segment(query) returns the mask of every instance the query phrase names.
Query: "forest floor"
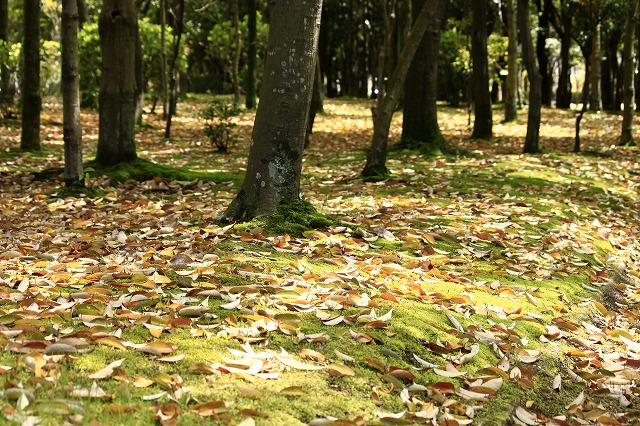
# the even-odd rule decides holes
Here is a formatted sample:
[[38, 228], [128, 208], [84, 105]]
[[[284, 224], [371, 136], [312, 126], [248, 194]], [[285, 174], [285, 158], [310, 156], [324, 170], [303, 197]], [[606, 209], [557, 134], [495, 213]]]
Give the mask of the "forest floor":
[[[216, 222], [241, 184], [253, 116], [247, 113], [239, 119], [240, 140], [228, 155], [215, 153], [204, 137], [198, 114], [204, 98], [194, 97], [180, 104], [172, 139], [164, 140], [161, 118], [149, 114], [137, 134], [138, 153], [144, 158], [176, 169], [161, 169], [153, 179], [116, 181], [89, 171], [87, 193], [69, 197], [60, 187], [61, 177], [54, 173], [34, 179], [34, 172], [62, 165], [62, 121], [59, 104], [45, 104], [42, 124], [43, 152], [19, 153], [20, 122], [8, 121], [0, 129], [0, 346], [0, 416], [20, 424], [143, 425], [147, 424], [324, 425], [405, 424], [472, 425], [604, 425], [637, 424], [640, 417], [640, 271], [638, 193], [640, 174], [637, 149], [615, 147], [621, 118], [614, 114], [588, 114], [583, 121], [583, 154], [572, 154], [574, 112], [545, 110], [541, 132], [544, 155], [520, 156], [527, 124], [496, 124], [494, 141], [469, 141], [466, 111], [442, 107], [439, 120], [446, 138], [469, 152], [467, 156], [425, 158], [414, 152], [393, 152], [388, 164], [394, 175], [381, 183], [364, 182], [359, 177], [372, 128], [369, 102], [352, 100], [329, 100], [320, 116], [304, 162], [303, 196], [336, 224], [297, 235], [267, 228], [258, 221], [225, 226]], [[97, 113], [84, 113], [85, 159], [93, 159], [97, 137]], [[392, 142], [400, 136], [399, 116], [392, 129]]]

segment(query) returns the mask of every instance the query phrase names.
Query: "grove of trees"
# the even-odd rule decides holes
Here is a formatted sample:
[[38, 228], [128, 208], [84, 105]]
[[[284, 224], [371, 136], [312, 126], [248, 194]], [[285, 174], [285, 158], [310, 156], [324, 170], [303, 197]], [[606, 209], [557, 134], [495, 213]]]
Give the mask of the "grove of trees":
[[305, 140], [324, 96], [375, 98], [378, 104], [372, 109], [374, 132], [362, 175], [369, 178], [385, 177], [390, 123], [395, 112], [403, 108], [403, 128], [400, 146], [426, 151], [453, 152], [438, 127], [438, 104], [468, 105], [472, 130], [469, 137], [490, 140], [497, 117], [493, 107], [504, 103], [504, 121], [517, 120], [517, 108], [527, 106], [527, 134], [523, 144], [523, 153], [540, 153], [541, 108], [576, 109], [576, 146], [579, 150], [579, 124], [586, 109], [624, 111], [619, 144], [634, 144], [633, 115], [639, 97], [633, 86], [638, 83], [638, 5], [636, 0], [327, 0], [323, 1], [274, 0], [266, 3], [253, 0], [66, 0], [61, 3], [54, 0], [0, 0], [0, 112], [5, 120], [21, 114], [23, 150], [39, 150], [41, 98], [62, 94], [65, 115], [64, 130], [67, 185], [82, 185], [82, 145], [79, 108], [99, 108], [100, 125], [96, 162], [106, 166], [136, 160], [135, 125], [140, 123], [143, 110], [154, 114], [159, 108], [166, 119], [165, 138], [171, 138], [171, 118], [180, 114], [176, 99], [185, 92], [232, 94], [235, 102], [244, 101], [247, 108], [254, 108], [260, 95], [244, 184], [225, 216], [229, 220], [272, 213], [277, 206], [297, 200]]

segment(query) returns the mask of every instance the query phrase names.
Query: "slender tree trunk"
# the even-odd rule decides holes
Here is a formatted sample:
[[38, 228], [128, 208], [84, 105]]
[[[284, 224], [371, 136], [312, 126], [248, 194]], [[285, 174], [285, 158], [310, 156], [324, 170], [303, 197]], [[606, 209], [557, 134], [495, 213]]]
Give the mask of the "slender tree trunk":
[[179, 0], [178, 3], [177, 12], [174, 7], [175, 22], [174, 23], [174, 47], [170, 70], [169, 91], [170, 95], [169, 100], [169, 112], [166, 119], [165, 133], [164, 137], [168, 139], [171, 137], [171, 130], [172, 118], [176, 111], [178, 92], [177, 88], [178, 72], [178, 59], [180, 55], [181, 41], [183, 30], [183, 23], [185, 0]]
[[162, 111], [162, 118], [166, 120], [168, 113], [168, 100], [169, 94], [167, 74], [167, 61], [166, 38], [166, 26], [167, 22], [166, 17], [166, 11], [167, 7], [166, 0], [161, 0], [160, 7], [161, 33], [161, 81]]
[[385, 30], [384, 33], [385, 34], [382, 48], [379, 55], [378, 95], [379, 98], [384, 97], [391, 75], [396, 64], [396, 41], [395, 37], [396, 33], [395, 16], [395, 10], [396, 0], [380, 0], [383, 7], [383, 17]]
[[536, 48], [539, 68], [541, 76], [542, 88], [542, 105], [549, 107], [551, 106], [553, 87], [553, 82], [549, 60], [549, 52], [547, 48], [546, 43], [550, 33], [550, 22], [553, 5], [552, 0], [537, 1], [541, 3], [539, 9], [540, 11], [538, 27]]
[[628, 145], [633, 143], [633, 118], [635, 110], [634, 105], [634, 100], [635, 96], [634, 89], [635, 54], [634, 43], [635, 35], [638, 19], [638, 0], [633, 0], [630, 12], [627, 16], [624, 33], [623, 57], [624, 81], [623, 85], [624, 91], [624, 105], [622, 125], [620, 141], [620, 145]]
[[[405, 97], [403, 116], [402, 143], [408, 146], [424, 148], [429, 151], [438, 152], [448, 152], [451, 148], [447, 144], [439, 128], [437, 113], [437, 103], [438, 61], [441, 31], [448, 0], [433, 0], [430, 6], [434, 11], [434, 15], [413, 59], [406, 78], [405, 87], [405, 92], [410, 95]], [[426, 3], [426, 0], [413, 0], [413, 10], [416, 18]]]
[[518, 24], [522, 46], [522, 50], [523, 62], [526, 68], [530, 87], [529, 90], [529, 106], [527, 127], [527, 131], [523, 153], [540, 153], [539, 140], [539, 134], [541, 118], [542, 84], [541, 78], [536, 61], [534, 48], [529, 25], [529, 5], [528, 0], [518, 0], [517, 9]]
[[144, 61], [141, 37], [140, 37], [139, 28], [136, 34], [135, 59], [136, 96], [135, 94], [135, 123], [138, 125], [142, 125], [143, 117], [143, 112], [145, 96], [144, 87], [145, 89], [144, 70]]
[[257, 0], [247, 0], [248, 4], [248, 27], [247, 68], [245, 103], [247, 109], [254, 109], [256, 105], [256, 91], [257, 47], [256, 43], [257, 33]]
[[492, 136], [492, 111], [489, 81], [488, 63], [487, 40], [487, 20], [488, 0], [472, 0], [472, 29], [471, 54], [473, 66], [472, 73], [472, 82], [473, 100], [475, 108], [475, 117], [472, 138], [483, 139], [489, 140]]
[[506, 0], [507, 10], [508, 53], [507, 64], [508, 73], [506, 79], [505, 110], [505, 122], [509, 122], [517, 120], [517, 101], [518, 69], [517, 28], [514, 0]]
[[319, 62], [319, 54], [317, 51], [315, 60], [316, 62], [312, 95], [309, 111], [309, 116], [307, 121], [305, 141], [305, 149], [310, 146], [310, 136], [313, 132], [316, 115], [324, 111], [323, 104], [323, 92], [322, 75]]
[[77, 0], [77, 4], [79, 19], [79, 28], [82, 28], [83, 24], [89, 21], [88, 8], [87, 10], [86, 0]]
[[311, 99], [322, 4], [322, 0], [271, 0], [269, 4], [270, 20], [270, 30], [260, 102], [256, 113], [245, 180], [240, 191], [224, 213], [222, 220], [230, 221], [250, 218], [260, 215], [272, 215], [279, 206], [299, 201], [300, 183], [307, 116]]
[[96, 162], [105, 166], [132, 161], [137, 158], [134, 138], [136, 95], [136, 40], [138, 31], [136, 7], [135, 2], [127, 0], [104, 0], [99, 18], [99, 28], [102, 57], [102, 74], [99, 105], [99, 135]]
[[239, 0], [231, 0], [231, 6], [232, 18], [234, 33], [234, 41], [235, 47], [232, 71], [233, 88], [234, 96], [234, 101], [237, 105], [240, 101], [240, 62], [242, 50], [242, 35], [240, 26], [239, 5]]
[[371, 145], [367, 153], [367, 161], [361, 176], [370, 177], [386, 176], [388, 172], [386, 165], [388, 137], [392, 119], [398, 104], [399, 95], [412, 61], [426, 31], [434, 17], [435, 11], [429, 3], [425, 3], [412, 28], [405, 45], [400, 55], [394, 71], [388, 83], [385, 95], [379, 100], [374, 117], [374, 130]]
[[64, 178], [66, 186], [84, 186], [83, 160], [82, 149], [82, 130], [80, 118], [79, 62], [78, 36], [79, 22], [79, 16], [76, 0], [62, 0], [62, 30], [61, 34], [62, 48], [62, 81], [63, 107], [63, 132], [65, 159], [65, 167]]
[[560, 35], [561, 42], [560, 57], [560, 67], [558, 85], [556, 96], [556, 107], [559, 108], [566, 109], [570, 108], [571, 102], [571, 89], [570, 72], [571, 68], [570, 57], [570, 50], [572, 41], [571, 37], [572, 25], [572, 15], [565, 5], [562, 9], [561, 18], [562, 24], [562, 32]]
[[599, 17], [594, 17], [594, 23], [595, 25], [592, 44], [591, 57], [591, 72], [589, 109], [593, 111], [602, 111], [601, 81], [601, 64], [602, 60], [601, 55], [601, 25], [599, 21]]
[[40, 54], [39, 50], [40, 38], [39, 22], [41, 5], [39, 0], [32, 0], [28, 1], [24, 1], [24, 41], [23, 45], [24, 67], [24, 72], [22, 92], [22, 122], [21, 145], [21, 150], [40, 150], [40, 120], [41, 106], [40, 83]]
[[579, 46], [583, 55], [585, 66], [585, 76], [582, 93], [582, 108], [576, 117], [575, 132], [573, 153], [579, 153], [581, 149], [581, 145], [580, 130], [581, 122], [585, 113], [588, 109], [588, 105], [590, 97], [591, 65], [591, 51], [593, 38], [584, 44]]
[[[10, 94], [10, 73], [6, 63], [2, 62], [0, 65], [0, 117], [8, 107], [8, 106], [12, 104], [12, 97]], [[8, 0], [0, 0], [0, 43], [8, 44]]]

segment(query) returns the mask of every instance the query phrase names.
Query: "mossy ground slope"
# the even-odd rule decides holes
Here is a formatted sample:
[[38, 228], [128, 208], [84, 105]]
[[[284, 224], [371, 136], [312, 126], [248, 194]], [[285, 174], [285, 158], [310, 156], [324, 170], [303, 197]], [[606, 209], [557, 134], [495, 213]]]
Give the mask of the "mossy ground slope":
[[[467, 141], [464, 111], [442, 108], [444, 136], [472, 154], [465, 157], [426, 158], [406, 151], [391, 154], [389, 180], [373, 183], [357, 179], [370, 132], [366, 104], [353, 101], [331, 101], [324, 108], [304, 164], [303, 203], [273, 220], [223, 226], [216, 221], [239, 187], [251, 116], [240, 117], [241, 142], [229, 156], [220, 156], [203, 144], [197, 117], [182, 117], [174, 140], [161, 140], [161, 121], [155, 116], [137, 133], [144, 160], [109, 177], [101, 170], [90, 172], [91, 191], [71, 197], [58, 190], [56, 180], [34, 181], [28, 171], [61, 166], [59, 129], [49, 128], [45, 154], [20, 153], [4, 148], [1, 179], [0, 300], [0, 401], [6, 421], [52, 424], [240, 424], [244, 425], [365, 424], [595, 424], [633, 424], [637, 417], [640, 340], [638, 332], [637, 151], [610, 147], [618, 116], [587, 116], [583, 140], [591, 155], [569, 155], [572, 113], [545, 111], [543, 144], [549, 155], [519, 156], [525, 124], [496, 125], [496, 142]], [[10, 126], [0, 129], [0, 140], [9, 148], [19, 132]], [[398, 139], [398, 122], [392, 130], [392, 141]], [[90, 124], [86, 132], [88, 142], [94, 138]]]

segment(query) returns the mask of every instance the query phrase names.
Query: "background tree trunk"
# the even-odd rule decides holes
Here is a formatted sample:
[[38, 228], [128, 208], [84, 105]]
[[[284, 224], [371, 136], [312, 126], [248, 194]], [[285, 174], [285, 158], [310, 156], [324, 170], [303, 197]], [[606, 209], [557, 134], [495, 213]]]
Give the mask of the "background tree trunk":
[[400, 92], [412, 61], [430, 23], [434, 18], [434, 10], [429, 3], [425, 3], [412, 28], [410, 34], [400, 55], [394, 71], [387, 85], [387, 90], [382, 98], [380, 98], [374, 114], [374, 128], [371, 145], [367, 153], [367, 162], [361, 174], [365, 177], [381, 177], [389, 174], [386, 165], [388, 138], [391, 122], [398, 103]]
[[630, 11], [627, 17], [624, 33], [623, 57], [624, 81], [623, 85], [624, 91], [624, 105], [620, 144], [625, 145], [633, 143], [633, 118], [635, 110], [634, 105], [634, 100], [635, 96], [634, 89], [635, 54], [634, 43], [635, 35], [638, 19], [638, 0], [633, 0]]
[[537, 0], [539, 15], [539, 21], [538, 25], [536, 49], [538, 61], [538, 66], [541, 74], [542, 94], [542, 105], [549, 107], [551, 106], [553, 87], [553, 82], [549, 60], [549, 52], [546, 45], [546, 42], [550, 34], [550, 27], [551, 15], [553, 11], [553, 5], [552, 0]]
[[86, 2], [86, 0], [77, 0], [77, 6], [79, 18], [79, 28], [82, 28], [83, 24], [89, 21], [89, 16], [87, 7]]
[[571, 68], [570, 57], [570, 52], [572, 40], [572, 35], [573, 17], [570, 8], [565, 5], [561, 5], [561, 10], [560, 17], [561, 23], [559, 23], [557, 29], [561, 39], [560, 60], [560, 67], [558, 85], [556, 96], [556, 107], [564, 109], [570, 108], [571, 102], [571, 87], [570, 72]]
[[307, 119], [312, 92], [315, 69], [315, 61], [322, 6], [322, 0], [271, 0], [269, 4], [270, 20], [269, 37], [261, 96], [255, 119], [245, 180], [239, 193], [221, 218], [228, 221], [273, 214], [278, 206], [289, 204], [299, 200], [301, 171]]
[[84, 187], [82, 144], [82, 130], [80, 116], [79, 63], [78, 38], [79, 18], [77, 0], [62, 0], [62, 29], [61, 33], [62, 55], [62, 79], [63, 111], [63, 131], [65, 162], [64, 180], [67, 187], [74, 186]]
[[[10, 94], [10, 76], [9, 69], [3, 61], [0, 65], [0, 117], [5, 112], [6, 108], [13, 103]], [[0, 0], [0, 42], [4, 43], [8, 43], [8, 0]]]
[[163, 104], [162, 113], [162, 118], [166, 120], [168, 113], [168, 100], [169, 94], [167, 72], [167, 61], [166, 38], [166, 23], [167, 25], [166, 13], [167, 7], [166, 0], [161, 0], [160, 7], [161, 35], [161, 86], [162, 106]]
[[102, 75], [99, 105], [99, 136], [96, 160], [99, 164], [106, 166], [132, 161], [137, 158], [134, 139], [136, 92], [136, 40], [138, 31], [136, 7], [134, 2], [126, 0], [104, 0], [99, 18], [99, 28], [102, 57]]
[[530, 87], [529, 90], [529, 106], [527, 127], [527, 131], [523, 153], [540, 153], [539, 140], [539, 134], [541, 118], [541, 88], [541, 77], [536, 62], [535, 54], [529, 24], [529, 5], [528, 0], [518, 0], [517, 7], [518, 26], [520, 31], [520, 35], [522, 47], [523, 62], [526, 68]]
[[305, 149], [310, 146], [310, 136], [313, 132], [316, 114], [324, 112], [323, 99], [323, 92], [322, 75], [319, 60], [319, 52], [316, 52], [316, 57], [315, 61], [316, 63], [314, 77], [312, 96], [309, 111], [309, 116], [307, 121], [305, 141]]
[[24, 66], [22, 92], [22, 122], [21, 145], [21, 150], [40, 150], [40, 118], [41, 106], [40, 83], [40, 50], [39, 52], [40, 36], [39, 22], [40, 14], [40, 0], [31, 0], [29, 1], [24, 1], [24, 41], [23, 46]]
[[[402, 143], [412, 147], [422, 147], [435, 152], [441, 151], [446, 153], [449, 149], [439, 127], [437, 113], [437, 92], [438, 62], [441, 30], [448, 2], [447, 0], [436, 0], [431, 2], [431, 7], [434, 11], [434, 15], [413, 59], [406, 78], [405, 92], [410, 95], [405, 97], [403, 116]], [[419, 14], [427, 0], [413, 0], [414, 21]]]
[[472, 0], [472, 32], [471, 45], [472, 71], [472, 82], [473, 100], [475, 108], [475, 117], [472, 138], [476, 138], [489, 140], [492, 136], [492, 110], [489, 83], [487, 43], [487, 22], [488, 0]]
[[235, 48], [233, 62], [232, 72], [234, 103], [238, 104], [240, 101], [240, 62], [242, 50], [242, 35], [240, 26], [239, 5], [239, 0], [231, 0], [231, 5], [232, 21], [234, 33], [234, 38]]
[[144, 58], [142, 47], [142, 43], [139, 30], [136, 33], [135, 60], [135, 73], [136, 83], [135, 106], [135, 123], [138, 125], [142, 125], [145, 95]]
[[599, 21], [599, 17], [595, 16], [594, 19], [594, 32], [592, 41], [591, 58], [591, 72], [589, 109], [593, 111], [602, 111], [601, 80], [601, 25]]
[[173, 54], [171, 64], [169, 71], [170, 75], [169, 82], [169, 111], [166, 120], [165, 133], [164, 137], [168, 139], [171, 135], [171, 128], [172, 118], [176, 111], [178, 92], [177, 82], [178, 80], [178, 59], [180, 54], [181, 42], [183, 31], [183, 23], [185, 2], [184, 0], [180, 0], [173, 7], [174, 24], [173, 28], [174, 44]]
[[248, 26], [247, 71], [245, 95], [245, 104], [247, 109], [254, 109], [256, 105], [256, 84], [257, 52], [256, 38], [257, 36], [257, 0], [247, 0], [248, 4]]
[[517, 98], [518, 70], [517, 27], [514, 0], [506, 0], [507, 16], [508, 48], [507, 68], [508, 72], [506, 80], [505, 109], [505, 123], [517, 120]]
[[396, 0], [380, 0], [383, 8], [384, 34], [384, 41], [379, 56], [378, 65], [379, 63], [378, 82], [378, 97], [383, 98], [389, 83], [388, 81], [392, 74], [397, 62], [397, 45], [396, 16], [395, 12], [396, 6]]

